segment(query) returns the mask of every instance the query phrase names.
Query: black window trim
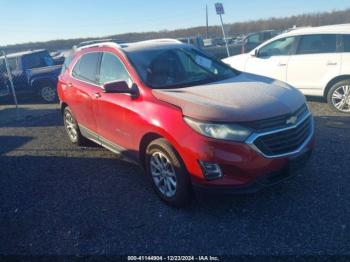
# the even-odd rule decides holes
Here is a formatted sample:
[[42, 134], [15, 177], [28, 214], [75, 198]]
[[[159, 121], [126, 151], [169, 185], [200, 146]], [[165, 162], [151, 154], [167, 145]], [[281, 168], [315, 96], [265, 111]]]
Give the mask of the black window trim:
[[[99, 69], [101, 64], [102, 52], [103, 51], [90, 51], [92, 52], [87, 52], [83, 54], [77, 59], [76, 60], [73, 65], [71, 70], [70, 71], [70, 76], [74, 79], [78, 81], [84, 82], [85, 83], [90, 84], [103, 89], [99, 84], [98, 86], [99, 80]], [[96, 82], [89, 81], [85, 79], [78, 78], [73, 75], [73, 72], [75, 67], [85, 55], [90, 54], [92, 53], [100, 53], [97, 64], [96, 71], [96, 78], [95, 80]]]
[[[308, 33], [310, 34], [306, 34], [298, 35], [297, 38], [297, 45], [294, 47], [296, 47], [294, 51], [295, 51], [293, 55], [312, 55], [329, 54], [334, 54], [342, 52], [341, 49], [340, 39], [341, 39], [339, 34], [337, 33]], [[299, 45], [300, 47], [301, 38], [305, 36], [309, 36], [312, 35], [336, 35], [336, 50], [335, 52], [321, 53], [316, 53], [298, 54]]]
[[102, 64], [102, 59], [104, 54], [107, 53], [108, 53], [116, 57], [122, 65], [129, 76], [130, 80], [131, 78], [132, 83], [136, 83], [135, 82], [127, 68], [124, 63], [119, 57], [119, 56], [114, 53], [114, 52], [105, 50], [107, 51], [101, 51], [101, 54], [98, 69], [98, 82], [99, 86], [103, 89], [103, 85], [104, 84], [100, 83], [100, 75]]
[[350, 51], [349, 49], [349, 51], [345, 51], [345, 36], [348, 36], [350, 39], [350, 33], [342, 33], [344, 34], [339, 34], [339, 38], [340, 44], [339, 43], [340, 52], [343, 53], [349, 53]]

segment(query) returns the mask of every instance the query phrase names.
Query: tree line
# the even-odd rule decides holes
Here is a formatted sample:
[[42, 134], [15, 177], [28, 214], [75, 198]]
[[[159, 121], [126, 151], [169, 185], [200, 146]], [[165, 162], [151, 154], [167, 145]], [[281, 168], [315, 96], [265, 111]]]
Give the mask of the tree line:
[[[287, 17], [263, 19], [252, 21], [234, 23], [224, 25], [228, 36], [232, 36], [243, 33], [256, 32], [269, 29], [282, 30], [290, 28], [294, 26], [300, 27], [307, 26], [317, 26], [337, 24], [350, 23], [350, 9], [339, 11], [335, 11], [319, 13], [311, 13]], [[205, 26], [199, 26], [185, 29], [154, 31], [150, 32], [132, 33], [120, 34], [103, 37], [116, 39], [122, 42], [132, 42], [158, 38], [177, 38], [199, 36], [206, 37], [207, 29]], [[26, 50], [45, 49], [50, 51], [70, 49], [73, 46], [81, 42], [100, 38], [89, 37], [91, 38], [81, 38], [61, 40], [55, 40], [44, 42], [30, 42], [22, 44], [9, 45], [1, 47], [0, 48], [8, 53]], [[208, 29], [208, 37], [213, 38], [222, 37], [221, 26], [210, 26]]]

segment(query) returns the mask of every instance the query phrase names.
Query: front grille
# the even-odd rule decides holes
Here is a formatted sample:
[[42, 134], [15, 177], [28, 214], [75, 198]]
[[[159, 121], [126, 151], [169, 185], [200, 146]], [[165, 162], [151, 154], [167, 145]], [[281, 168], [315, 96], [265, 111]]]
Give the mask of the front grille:
[[269, 134], [263, 135], [258, 137], [253, 143], [264, 155], [269, 156], [273, 156], [291, 153], [299, 149], [302, 145], [307, 139], [312, 131], [313, 126], [312, 125], [312, 116], [307, 118], [297, 126], [293, 128], [286, 130]]
[[298, 118], [296, 119], [301, 119], [308, 114], [308, 109], [305, 103], [304, 105], [294, 112], [290, 114], [286, 114], [284, 115], [266, 119], [245, 123], [245, 127], [246, 126], [259, 131], [269, 129], [275, 129], [282, 128], [286, 127], [286, 123], [288, 119], [292, 116], [296, 116]]

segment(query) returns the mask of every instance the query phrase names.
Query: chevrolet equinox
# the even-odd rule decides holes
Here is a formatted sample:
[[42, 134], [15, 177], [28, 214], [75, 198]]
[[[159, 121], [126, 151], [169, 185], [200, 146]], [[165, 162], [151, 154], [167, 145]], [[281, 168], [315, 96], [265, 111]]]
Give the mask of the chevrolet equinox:
[[314, 142], [314, 122], [304, 97], [298, 90], [282, 82], [268, 78], [240, 72], [217, 60], [195, 48], [172, 39], [160, 39], [120, 45], [110, 42], [94, 44], [78, 48], [71, 57], [66, 60], [59, 78], [58, 89], [65, 129], [71, 142], [80, 145], [88, 139], [128, 158], [136, 160], [144, 167], [155, 191], [162, 200], [171, 205], [180, 206], [190, 201], [192, 189], [230, 193], [239, 193], [252, 192], [281, 181], [293, 175], [293, 169], [306, 161], [312, 150]]

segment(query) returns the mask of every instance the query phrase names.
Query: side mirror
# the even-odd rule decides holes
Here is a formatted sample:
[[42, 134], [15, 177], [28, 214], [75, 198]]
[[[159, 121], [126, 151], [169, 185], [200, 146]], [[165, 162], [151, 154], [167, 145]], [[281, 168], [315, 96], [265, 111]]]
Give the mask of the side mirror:
[[104, 84], [103, 87], [105, 93], [122, 93], [129, 94], [133, 97], [137, 97], [139, 93], [138, 90], [138, 88], [136, 84], [133, 84], [131, 88], [129, 88], [129, 86], [127, 82], [125, 81], [112, 81], [114, 82], [109, 82]]
[[258, 57], [259, 50], [258, 49], [254, 49], [251, 53], [251, 56], [256, 57]]

